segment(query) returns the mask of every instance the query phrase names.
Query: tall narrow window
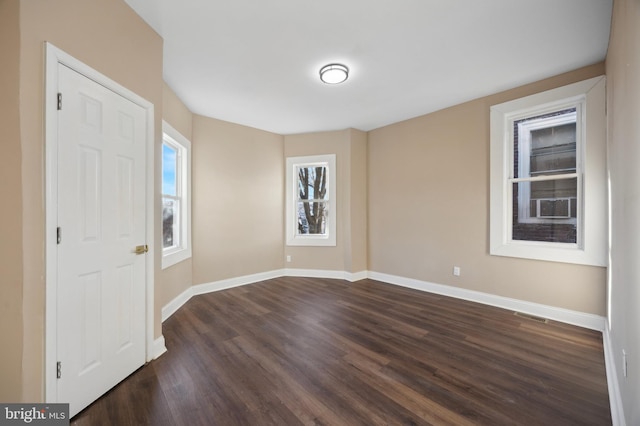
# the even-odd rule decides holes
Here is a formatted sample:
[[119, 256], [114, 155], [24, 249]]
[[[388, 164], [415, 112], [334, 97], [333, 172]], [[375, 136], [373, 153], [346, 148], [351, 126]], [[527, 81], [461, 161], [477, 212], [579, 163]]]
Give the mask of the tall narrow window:
[[327, 188], [327, 180], [328, 167], [324, 165], [311, 166], [304, 165], [300, 166], [296, 166], [298, 187], [297, 196], [297, 235], [327, 235], [327, 218], [329, 203]]
[[574, 107], [541, 115], [514, 120], [513, 140], [514, 176], [511, 180], [513, 187], [513, 207], [512, 236], [513, 240], [568, 243], [577, 244], [579, 229], [577, 225], [578, 214], [582, 204], [580, 198], [582, 193], [580, 189], [582, 170], [577, 148], [582, 146], [582, 140], [578, 143], [580, 124], [578, 111], [579, 105]]
[[162, 146], [162, 171], [163, 177], [162, 181], [163, 203], [162, 227], [163, 231], [163, 249], [170, 250], [180, 246], [180, 208], [181, 202], [180, 179], [180, 152], [178, 147], [173, 144], [170, 138], [166, 137]]
[[500, 104], [491, 107], [490, 253], [495, 255], [602, 266], [606, 264], [606, 226], [607, 222], [605, 161], [606, 157], [605, 138], [605, 77], [598, 77]]
[[162, 163], [162, 237], [163, 255], [162, 264], [164, 268], [191, 257], [190, 214], [190, 142], [165, 122], [163, 126]]
[[307, 157], [295, 157], [287, 158], [287, 245], [336, 245], [336, 240], [335, 155], [323, 155]]

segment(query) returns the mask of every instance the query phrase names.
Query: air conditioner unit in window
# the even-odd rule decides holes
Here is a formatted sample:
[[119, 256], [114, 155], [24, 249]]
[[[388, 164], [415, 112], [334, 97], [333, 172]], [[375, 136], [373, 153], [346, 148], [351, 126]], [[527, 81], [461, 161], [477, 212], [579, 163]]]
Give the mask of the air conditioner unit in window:
[[531, 199], [531, 216], [543, 219], [567, 219], [572, 217], [571, 210], [572, 212], [572, 207], [571, 198], [548, 198], [544, 199]]

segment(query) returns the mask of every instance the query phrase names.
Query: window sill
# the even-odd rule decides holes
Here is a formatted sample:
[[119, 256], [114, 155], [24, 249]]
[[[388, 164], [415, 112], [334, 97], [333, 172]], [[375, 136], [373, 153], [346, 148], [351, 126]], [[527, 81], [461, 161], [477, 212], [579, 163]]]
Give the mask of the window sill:
[[490, 246], [490, 254], [499, 256], [523, 258], [527, 259], [566, 263], [577, 264], [602, 267], [606, 266], [599, 258], [578, 247], [577, 244], [565, 243], [553, 243], [526, 241], [510, 241], [510, 242]]
[[293, 237], [288, 239], [286, 243], [287, 246], [325, 246], [323, 247], [332, 246], [336, 246], [336, 242], [335, 237], [333, 239], [329, 236], [306, 236], [302, 237], [298, 236], [299, 237]]

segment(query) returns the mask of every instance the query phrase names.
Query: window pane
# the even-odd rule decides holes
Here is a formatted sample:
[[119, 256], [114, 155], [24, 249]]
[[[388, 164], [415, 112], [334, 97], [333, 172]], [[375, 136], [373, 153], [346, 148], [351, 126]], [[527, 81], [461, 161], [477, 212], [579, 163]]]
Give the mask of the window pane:
[[174, 199], [167, 198], [163, 198], [163, 248], [165, 249], [180, 246], [179, 233], [179, 201]]
[[574, 173], [576, 170], [576, 122], [567, 124], [535, 130], [531, 131], [530, 176], [559, 174], [564, 173]]
[[533, 206], [533, 211], [538, 213], [538, 217], [551, 218], [567, 218], [571, 217], [571, 199], [567, 198], [560, 198], [556, 199], [544, 199], [532, 200]]
[[514, 122], [514, 177], [518, 178], [569, 173], [574, 173], [576, 169], [576, 142], [577, 138], [576, 125], [576, 108], [568, 109], [523, 119]]
[[298, 202], [297, 212], [298, 222], [298, 235], [314, 235], [312, 234], [326, 235], [326, 227], [328, 211], [328, 203], [324, 202], [305, 202]]
[[328, 171], [326, 166], [319, 166], [315, 167], [297, 167], [298, 177], [298, 195], [300, 200], [311, 200], [315, 199], [322, 200], [327, 200], [327, 173]]
[[162, 144], [162, 192], [163, 194], [176, 196], [177, 195], [177, 149], [174, 148], [166, 144]]
[[577, 243], [577, 228], [576, 224], [577, 212], [577, 178], [536, 182], [521, 182], [513, 184], [513, 215], [512, 240], [520, 240], [550, 242]]
[[541, 199], [572, 198], [577, 198], [577, 178], [572, 179], [567, 179], [531, 182], [531, 199]]

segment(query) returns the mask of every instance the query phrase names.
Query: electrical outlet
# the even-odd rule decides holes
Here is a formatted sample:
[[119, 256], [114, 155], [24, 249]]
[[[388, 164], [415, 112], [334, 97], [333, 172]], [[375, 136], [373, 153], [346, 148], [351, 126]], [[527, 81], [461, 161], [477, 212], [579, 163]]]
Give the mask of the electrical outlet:
[[457, 266], [454, 266], [453, 269], [453, 275], [456, 276], [460, 276], [461, 274], [461, 268]]
[[625, 350], [622, 351], [623, 358], [622, 363], [623, 371], [623, 375], [624, 377], [628, 377], [628, 371], [627, 358], [627, 354]]
[[291, 255], [287, 255], [286, 257], [286, 261], [289, 262], [291, 262]]

